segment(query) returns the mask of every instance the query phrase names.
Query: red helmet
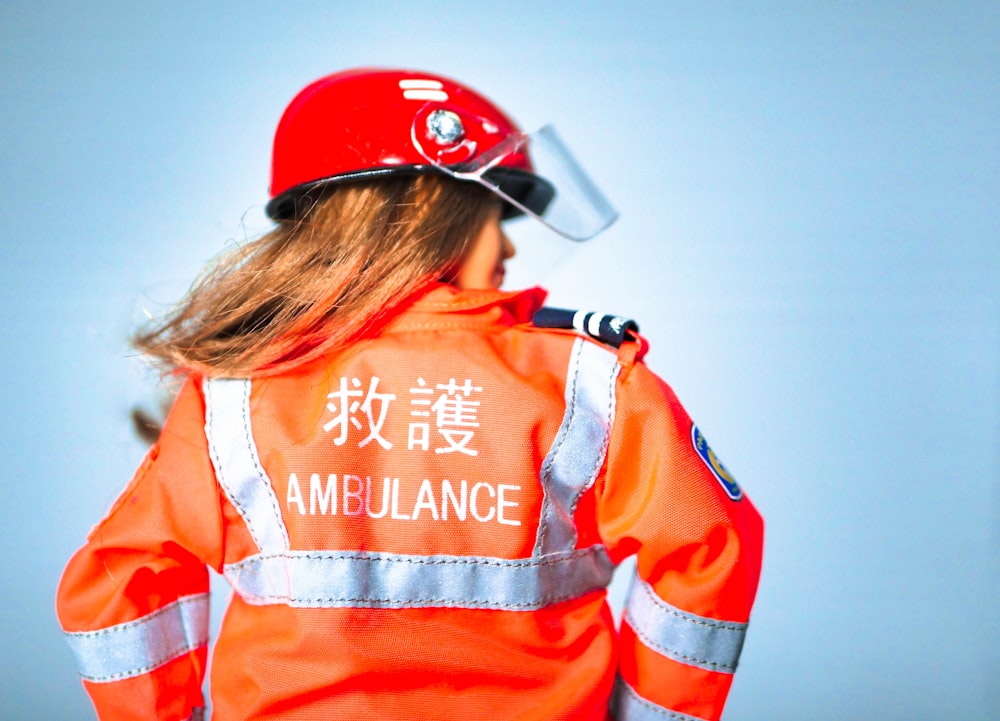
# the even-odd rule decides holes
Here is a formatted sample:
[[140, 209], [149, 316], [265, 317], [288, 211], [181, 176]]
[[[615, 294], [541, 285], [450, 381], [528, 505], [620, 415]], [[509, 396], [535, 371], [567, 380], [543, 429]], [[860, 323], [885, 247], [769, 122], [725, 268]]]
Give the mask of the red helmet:
[[[274, 220], [296, 216], [296, 200], [312, 189], [339, 181], [385, 175], [437, 172], [442, 164], [458, 170], [486, 154], [505, 139], [522, 132], [500, 108], [473, 90], [445, 77], [420, 71], [385, 69], [353, 69], [323, 77], [303, 89], [286, 109], [276, 131], [272, 161], [271, 198], [266, 211]], [[488, 171], [501, 188], [536, 213], [542, 213], [554, 193], [550, 185], [532, 172], [531, 164], [524, 151], [508, 155], [495, 167]]]
[[[388, 175], [441, 172], [463, 181], [473, 181], [485, 186], [505, 200], [505, 218], [527, 213], [574, 240], [588, 238], [615, 220], [614, 211], [547, 125], [535, 135], [525, 134], [499, 107], [477, 92], [444, 76], [414, 70], [362, 68], [344, 71], [321, 78], [303, 89], [286, 108], [275, 133], [268, 215], [277, 221], [297, 217], [303, 209], [299, 201], [314, 189], [343, 181]], [[539, 171], [538, 160], [553, 159], [552, 173]]]

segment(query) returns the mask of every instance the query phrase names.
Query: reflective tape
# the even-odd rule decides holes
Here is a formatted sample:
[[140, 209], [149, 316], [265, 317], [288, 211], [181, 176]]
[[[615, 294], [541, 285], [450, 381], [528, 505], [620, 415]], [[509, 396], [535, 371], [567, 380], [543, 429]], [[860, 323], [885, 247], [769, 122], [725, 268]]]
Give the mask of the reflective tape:
[[649, 584], [635, 577], [626, 605], [624, 617], [643, 644], [676, 661], [708, 670], [730, 674], [735, 671], [744, 641], [747, 624], [715, 620], [682, 611], [660, 599]]
[[240, 597], [251, 605], [283, 604], [295, 607], [340, 608], [405, 608], [442, 607], [514, 610], [532, 610], [578, 597], [606, 587], [610, 580], [613, 566], [603, 545], [589, 548], [553, 554], [542, 559], [505, 559], [484, 557], [433, 555], [426, 556], [365, 552], [290, 551], [279, 555], [258, 555], [224, 567], [224, 574]]
[[618, 721], [705, 721], [704, 719], [669, 709], [659, 705], [642, 697], [630, 686], [619, 677], [617, 681], [611, 698], [610, 707], [612, 717]]
[[605, 458], [614, 417], [616, 381], [620, 368], [615, 354], [596, 344], [578, 338], [574, 344], [567, 373], [565, 394], [566, 408], [562, 423], [551, 448], [542, 465], [540, 474], [544, 495], [534, 553], [535, 557], [575, 548], [577, 533], [573, 517], [580, 497], [594, 482]]
[[219, 484], [227, 497], [243, 518], [253, 539], [262, 554], [279, 553], [289, 549], [289, 540], [272, 484], [261, 464], [253, 438], [250, 417], [250, 402], [251, 382], [247, 379], [206, 379], [203, 388], [206, 405], [206, 423], [205, 430], [211, 458]]
[[206, 593], [181, 598], [165, 607], [137, 620], [89, 632], [66, 632], [65, 637], [76, 658], [81, 676], [86, 680], [99, 683], [118, 681], [146, 673], [207, 644], [208, 640], [209, 597]]

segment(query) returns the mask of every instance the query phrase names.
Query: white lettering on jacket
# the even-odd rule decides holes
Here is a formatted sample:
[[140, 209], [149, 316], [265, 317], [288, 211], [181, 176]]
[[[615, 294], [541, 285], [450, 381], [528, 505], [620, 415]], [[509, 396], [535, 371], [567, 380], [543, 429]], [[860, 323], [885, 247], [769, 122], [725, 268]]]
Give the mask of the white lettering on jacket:
[[387, 518], [400, 521], [448, 521], [452, 519], [465, 522], [470, 518], [481, 523], [495, 522], [503, 525], [520, 526], [522, 521], [515, 516], [520, 505], [512, 494], [521, 490], [521, 486], [499, 483], [477, 482], [470, 485], [465, 479], [455, 483], [445, 478], [436, 484], [424, 478], [413, 493], [414, 484], [401, 483], [399, 478], [385, 477], [380, 481], [352, 474], [309, 474], [307, 496], [303, 492], [304, 479], [300, 481], [296, 473], [290, 473], [286, 494], [286, 508], [288, 512], [296, 511], [299, 515], [344, 516], [366, 516], [373, 519]]
[[[458, 453], [474, 457], [479, 453], [474, 444], [474, 437], [480, 427], [479, 412], [485, 389], [467, 377], [460, 382], [455, 378], [449, 378], [447, 383], [430, 384], [422, 377], [418, 377], [414, 386], [409, 388], [410, 400], [410, 422], [408, 426], [407, 450], [411, 452]], [[374, 441], [385, 450], [390, 450], [401, 440], [383, 436], [383, 430], [389, 417], [400, 413], [399, 409], [393, 410], [397, 400], [397, 392], [380, 392], [381, 377], [372, 376], [367, 379], [367, 385], [358, 377], [339, 377], [339, 384], [328, 392], [326, 410], [333, 416], [321, 425], [337, 447], [343, 445], [367, 430], [367, 434], [356, 443], [360, 449]], [[432, 436], [432, 426], [437, 435]]]

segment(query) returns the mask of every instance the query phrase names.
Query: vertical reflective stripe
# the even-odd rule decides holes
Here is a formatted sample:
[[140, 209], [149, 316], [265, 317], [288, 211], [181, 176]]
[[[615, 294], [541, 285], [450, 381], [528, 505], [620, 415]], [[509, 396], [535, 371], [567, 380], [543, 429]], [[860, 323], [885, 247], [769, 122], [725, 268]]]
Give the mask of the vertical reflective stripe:
[[616, 683], [611, 700], [610, 707], [612, 717], [618, 721], [704, 721], [706, 720], [666, 708], [646, 699], [641, 696], [629, 685], [619, 678]]
[[535, 556], [574, 549], [577, 535], [573, 517], [580, 497], [594, 482], [606, 456], [614, 414], [616, 381], [620, 368], [615, 354], [594, 343], [578, 338], [574, 344], [567, 373], [565, 393], [566, 408], [562, 423], [553, 444], [542, 465], [540, 476], [544, 491], [540, 522], [534, 549]]
[[707, 670], [731, 674], [735, 671], [744, 641], [747, 624], [721, 621], [685, 612], [660, 599], [650, 585], [635, 577], [627, 602], [624, 617], [643, 644], [674, 660]]
[[99, 683], [116, 681], [139, 676], [207, 644], [209, 619], [209, 597], [206, 593], [181, 598], [159, 610], [137, 620], [90, 632], [66, 632], [65, 637], [77, 660], [80, 673], [85, 680]]
[[253, 556], [243, 561], [225, 566], [224, 575], [243, 600], [254, 605], [283, 604], [295, 607], [330, 608], [407, 608], [440, 607], [529, 611], [571, 599], [605, 588], [610, 581], [613, 567], [605, 547], [599, 545], [584, 549], [551, 554], [543, 558], [509, 559], [470, 556], [412, 555], [358, 551], [292, 551], [276, 556]]
[[250, 404], [251, 381], [247, 379], [206, 379], [203, 388], [206, 404], [206, 423], [205, 430], [212, 462], [220, 485], [227, 497], [243, 518], [253, 539], [262, 553], [279, 553], [289, 549], [289, 538], [281, 516], [279, 503], [270, 480], [260, 462], [251, 429]]

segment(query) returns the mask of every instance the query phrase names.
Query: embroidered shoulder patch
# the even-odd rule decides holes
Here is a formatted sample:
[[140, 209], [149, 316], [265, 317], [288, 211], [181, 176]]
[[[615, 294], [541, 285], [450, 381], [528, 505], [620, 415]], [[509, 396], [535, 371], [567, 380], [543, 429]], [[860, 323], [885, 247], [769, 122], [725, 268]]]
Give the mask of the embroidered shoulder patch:
[[718, 481], [730, 499], [738, 502], [743, 496], [743, 492], [732, 475], [715, 454], [709, 446], [705, 438], [696, 425], [692, 424], [691, 436], [693, 447], [698, 455]]

